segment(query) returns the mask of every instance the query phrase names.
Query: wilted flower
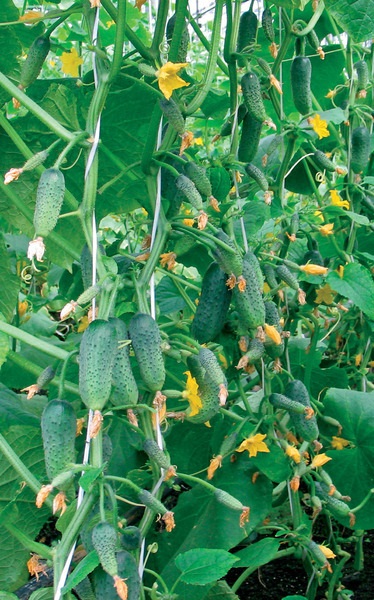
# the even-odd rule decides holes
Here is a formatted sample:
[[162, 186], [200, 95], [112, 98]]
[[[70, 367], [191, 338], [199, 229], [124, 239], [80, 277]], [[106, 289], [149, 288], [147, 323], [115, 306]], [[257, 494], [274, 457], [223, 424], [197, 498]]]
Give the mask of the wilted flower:
[[29, 242], [27, 257], [29, 260], [33, 260], [35, 257], [37, 261], [42, 262], [45, 250], [45, 246], [42, 237], [37, 237], [37, 238]]

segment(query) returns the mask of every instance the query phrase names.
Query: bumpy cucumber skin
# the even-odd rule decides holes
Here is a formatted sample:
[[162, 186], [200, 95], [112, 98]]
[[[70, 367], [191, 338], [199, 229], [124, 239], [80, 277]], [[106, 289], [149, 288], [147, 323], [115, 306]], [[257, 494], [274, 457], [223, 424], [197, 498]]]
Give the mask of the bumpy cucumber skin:
[[368, 162], [370, 154], [370, 134], [368, 128], [361, 126], [356, 128], [352, 131], [351, 144], [351, 167], [354, 173], [358, 174], [362, 172], [365, 168]]
[[150, 439], [146, 439], [143, 444], [143, 449], [146, 454], [155, 462], [162, 468], [167, 469], [170, 467], [170, 461], [169, 457], [165, 454], [154, 440]]
[[97, 319], [88, 326], [83, 334], [80, 347], [79, 364], [79, 388], [82, 399], [85, 404], [89, 409], [101, 411], [104, 407], [109, 398], [111, 392], [112, 376], [113, 367], [117, 349], [117, 334], [114, 325], [108, 321]]
[[131, 367], [129, 355], [129, 344], [122, 347], [118, 347], [130, 339], [128, 333], [127, 328], [124, 322], [117, 318], [110, 318], [108, 321], [114, 325], [117, 335], [117, 348], [112, 371], [112, 387], [110, 396], [110, 400], [115, 406], [136, 404], [138, 400], [138, 388]]
[[148, 390], [155, 392], [161, 390], [164, 384], [165, 378], [165, 367], [161, 347], [161, 336], [156, 322], [150, 315], [142, 313], [137, 313], [131, 320], [129, 326], [129, 331], [132, 344], [139, 367], [141, 377]]
[[261, 359], [264, 354], [265, 350], [264, 344], [258, 339], [254, 338], [249, 343], [247, 351], [243, 356], [247, 357], [248, 363], [252, 364], [257, 361]]
[[293, 100], [295, 106], [299, 113], [306, 115], [312, 111], [311, 80], [312, 69], [310, 60], [308, 57], [300, 56], [296, 56], [293, 60], [291, 67], [291, 85]]
[[250, 264], [256, 276], [257, 282], [259, 290], [262, 295], [264, 284], [264, 279], [260, 264], [258, 260], [256, 255], [249, 249], [243, 257], [243, 262], [246, 262]]
[[[122, 531], [121, 541], [121, 545], [124, 549], [128, 551], [133, 550], [140, 548], [142, 539], [142, 535], [140, 529], [135, 526], [126, 526]], [[117, 557], [118, 559], [118, 554]]]
[[268, 41], [273, 42], [275, 41], [275, 35], [274, 31], [273, 18], [271, 10], [272, 9], [266, 8], [263, 11], [261, 19], [262, 24], [263, 32]]
[[269, 398], [269, 402], [276, 408], [287, 410], [291, 413], [295, 413], [299, 415], [304, 415], [305, 407], [302, 403], [292, 400], [288, 397], [282, 394], [278, 393], [272, 393]]
[[237, 287], [234, 288], [233, 293], [233, 300], [239, 315], [239, 320], [242, 331], [239, 332], [244, 333], [248, 330], [253, 330], [260, 326], [263, 326], [265, 322], [265, 308], [262, 294], [259, 289], [257, 277], [253, 267], [247, 262], [243, 262], [243, 276], [246, 281], [246, 289], [241, 293]]
[[191, 422], [197, 424], [202, 424], [214, 417], [218, 413], [220, 408], [219, 397], [219, 385], [213, 383], [207, 374], [206, 370], [201, 363], [199, 356], [191, 355], [186, 361], [192, 376], [195, 378], [198, 385], [198, 394], [202, 403], [202, 407], [197, 415], [190, 416], [190, 408], [187, 409], [186, 414], [186, 419]]
[[335, 170], [335, 166], [333, 162], [327, 157], [325, 153], [319, 150], [316, 150], [313, 155], [313, 159], [319, 168], [326, 170], [330, 172], [334, 172]]
[[52, 366], [48, 366], [42, 371], [37, 379], [37, 385], [40, 389], [44, 389], [54, 378], [56, 374], [56, 373]]
[[227, 381], [225, 376], [221, 368], [215, 355], [212, 351], [207, 348], [201, 348], [198, 357], [201, 364], [206, 371], [205, 380], [213, 385], [219, 385], [224, 384], [227, 388]]
[[[251, 9], [241, 14], [239, 25], [237, 41], [237, 53], [241, 53], [243, 51], [246, 53], [251, 52], [256, 41], [258, 24], [258, 20], [256, 15]], [[238, 57], [238, 66], [245, 66], [245, 59], [241, 57]]]
[[109, 523], [105, 521], [101, 521], [95, 526], [92, 532], [92, 543], [95, 550], [97, 551], [100, 561], [102, 567], [106, 573], [113, 577], [117, 575], [118, 569], [116, 558], [117, 538], [117, 533], [115, 528]]
[[186, 175], [195, 185], [200, 194], [204, 196], [210, 197], [212, 194], [212, 190], [210, 181], [207, 176], [205, 168], [199, 165], [192, 161], [188, 161], [184, 167], [184, 171]]
[[354, 64], [355, 69], [356, 69], [358, 81], [358, 90], [365, 90], [369, 82], [369, 73], [368, 66], [365, 60], [360, 60]]
[[42, 174], [39, 181], [37, 191], [34, 218], [34, 225], [36, 236], [47, 237], [56, 226], [64, 198], [65, 188], [65, 182], [64, 177], [61, 171], [55, 168], [51, 168], [45, 170]]
[[[174, 62], [179, 63], [185, 63], [186, 61], [187, 54], [189, 42], [189, 35], [186, 21], [185, 19], [183, 29], [180, 37], [177, 57]], [[170, 45], [172, 41], [175, 25], [177, 15], [174, 13], [170, 18], [167, 23], [166, 30], [166, 35], [167, 43]]]
[[255, 119], [262, 123], [267, 119], [262, 97], [260, 81], [255, 73], [251, 72], [247, 72], [241, 79], [241, 83], [243, 99], [249, 114]]
[[164, 97], [159, 100], [160, 106], [163, 113], [168, 120], [170, 124], [180, 136], [185, 132], [185, 121], [183, 116], [178, 106], [175, 101], [171, 97], [169, 100]]
[[223, 271], [228, 275], [234, 274], [237, 278], [242, 274], [243, 264], [242, 258], [236, 248], [235, 244], [231, 239], [224, 231], [220, 229], [215, 233], [215, 237], [229, 246], [235, 250], [234, 253], [226, 251], [225, 249], [218, 245], [214, 251], [214, 256], [217, 262]]
[[[127, 600], [139, 600], [140, 596], [140, 580], [138, 572], [137, 564], [133, 556], [127, 550], [122, 550], [116, 553], [116, 559], [118, 567], [118, 576], [124, 579], [128, 588], [128, 596]], [[100, 568], [97, 568], [93, 574], [93, 578], [96, 600], [118, 600], [119, 597], [113, 584], [113, 578]]]
[[[314, 416], [307, 418], [308, 415], [299, 415], [291, 412], [291, 419], [294, 425], [297, 434], [305, 440], [309, 442], [316, 440], [319, 435], [319, 431], [316, 417]], [[307, 407], [311, 408], [311, 405], [308, 391], [302, 381], [298, 380], [295, 380], [288, 383], [283, 394], [292, 400], [300, 403]]]
[[271, 290], [278, 286], [278, 282], [276, 278], [276, 274], [275, 270], [273, 266], [265, 263], [262, 267], [266, 280]]
[[313, 28], [307, 35], [306, 37], [309, 44], [314, 51], [317, 51], [320, 46], [320, 42], [318, 37]]
[[252, 161], [256, 154], [258, 149], [261, 135], [262, 126], [262, 122], [258, 120], [248, 113], [244, 118], [242, 127], [240, 140], [238, 150], [238, 161], [248, 163]]
[[203, 210], [203, 201], [199, 191], [193, 182], [185, 175], [181, 174], [175, 179], [175, 184], [178, 190], [182, 192], [190, 204], [198, 210]]
[[[233, 116], [230, 116], [227, 121], [223, 124], [221, 129], [220, 134], [221, 137], [225, 137], [231, 134], [234, 120]], [[244, 103], [243, 103], [239, 105], [237, 112], [237, 122], [239, 126], [245, 117], [247, 113], [247, 109]]]
[[191, 335], [201, 344], [213, 341], [219, 334], [222, 330], [232, 297], [232, 291], [226, 286], [227, 276], [215, 261], [208, 268], [203, 278], [200, 299], [191, 327]]
[[254, 164], [250, 163], [245, 166], [245, 170], [248, 176], [254, 180], [260, 188], [261, 190], [265, 192], [269, 190], [269, 185], [267, 180], [263, 172], [257, 167]]
[[[280, 324], [280, 321], [278, 309], [274, 302], [270, 301], [265, 301], [265, 322], [269, 325], [274, 326], [278, 332], [278, 333], [282, 334], [282, 328]], [[275, 344], [270, 338], [266, 337], [264, 344], [267, 353], [272, 359], [279, 358], [284, 352], [284, 347], [285, 349], [283, 338], [281, 344]]]
[[279, 278], [290, 287], [296, 291], [298, 291], [299, 287], [299, 283], [295, 275], [290, 271], [286, 265], [280, 265], [276, 267], [276, 273]]
[[339, 499], [329, 495], [329, 486], [322, 482], [315, 482], [316, 495], [325, 502], [328, 509], [334, 516], [342, 518], [348, 516], [350, 512], [350, 507], [346, 503]]
[[26, 59], [22, 65], [20, 79], [20, 85], [22, 88], [26, 88], [32, 84], [38, 77], [50, 49], [50, 41], [49, 37], [41, 36], [35, 39], [30, 48]]
[[[63, 400], [56, 399], [49, 402], [44, 409], [41, 420], [41, 426], [46, 470], [48, 478], [51, 482], [58, 475], [67, 470], [67, 465], [75, 462], [76, 415], [71, 404]], [[65, 489], [69, 487], [70, 483], [69, 481], [61, 488]]]

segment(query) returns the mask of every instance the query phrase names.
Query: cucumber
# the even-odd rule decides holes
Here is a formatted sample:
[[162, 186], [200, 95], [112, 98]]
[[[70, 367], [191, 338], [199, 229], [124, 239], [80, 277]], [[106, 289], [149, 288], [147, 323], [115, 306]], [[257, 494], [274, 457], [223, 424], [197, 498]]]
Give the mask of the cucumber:
[[258, 260], [256, 255], [249, 249], [243, 257], [243, 262], [246, 262], [250, 264], [254, 272], [256, 277], [259, 290], [262, 295], [264, 284], [264, 280], [263, 275], [260, 264]]
[[269, 189], [269, 185], [267, 180], [264, 174], [258, 167], [251, 163], [250, 163], [245, 166], [245, 170], [248, 176], [254, 180], [260, 188], [262, 191], [267, 192]]
[[200, 194], [209, 198], [212, 196], [212, 189], [210, 181], [206, 173], [206, 169], [192, 161], [188, 161], [184, 166], [184, 171], [187, 177], [193, 182], [197, 189]]
[[[314, 415], [310, 416], [307, 411], [305, 415], [299, 415], [292, 412], [290, 415], [297, 434], [305, 440], [309, 442], [316, 440], [319, 435], [319, 431], [316, 417]], [[307, 409], [311, 409], [309, 394], [304, 384], [298, 379], [288, 383], [283, 394], [292, 400], [303, 404]]]
[[362, 172], [367, 165], [369, 159], [370, 153], [370, 134], [368, 129], [364, 126], [359, 126], [352, 131], [351, 142], [351, 167], [354, 173], [358, 174]]
[[[44, 408], [41, 419], [41, 426], [46, 470], [48, 478], [51, 482], [58, 475], [67, 470], [69, 464], [75, 462], [76, 417], [73, 407], [69, 402], [60, 399], [56, 399], [49, 402]], [[59, 488], [65, 490], [71, 485], [72, 478]]]
[[260, 82], [256, 74], [252, 72], [248, 72], [241, 78], [241, 85], [244, 102], [249, 114], [256, 120], [262, 123], [266, 120], [266, 114], [263, 102]]
[[291, 413], [295, 413], [299, 415], [304, 415], [306, 409], [305, 405], [299, 402], [292, 400], [288, 397], [282, 394], [278, 393], [272, 393], [269, 398], [269, 402], [276, 408], [289, 411]]
[[79, 364], [79, 388], [82, 400], [87, 407], [92, 410], [102, 410], [109, 398], [111, 392], [112, 374], [117, 348], [117, 334], [114, 325], [108, 321], [97, 319], [89, 324], [88, 328], [84, 331], [80, 345]]
[[[231, 115], [228, 119], [223, 125], [221, 129], [220, 133], [218, 137], [225, 137], [231, 135], [234, 119], [235, 118]], [[247, 113], [247, 109], [244, 103], [243, 103], [239, 105], [237, 112], [237, 124], [240, 125]]]
[[212, 262], [204, 275], [202, 282], [201, 294], [199, 299], [199, 303], [191, 326], [191, 335], [201, 344], [213, 341], [219, 334], [222, 330], [232, 297], [232, 291], [226, 286], [227, 276], [216, 262]]
[[27, 57], [23, 64], [22, 63], [20, 78], [20, 88], [22, 89], [26, 88], [36, 81], [41, 71], [43, 65], [50, 49], [50, 38], [42, 35], [34, 40], [29, 49]]
[[265, 263], [262, 267], [267, 282], [270, 288], [271, 289], [275, 289], [279, 284], [279, 283], [276, 277], [276, 273], [274, 268], [272, 265]]
[[160, 106], [164, 116], [168, 119], [169, 123], [175, 130], [179, 135], [183, 135], [185, 131], [185, 121], [179, 107], [175, 101], [171, 97], [169, 100], [164, 97], [159, 100]]
[[203, 210], [203, 201], [199, 191], [193, 182], [185, 175], [181, 174], [175, 179], [175, 184], [178, 190], [182, 192], [190, 204], [198, 210]]
[[[84, 291], [92, 286], [92, 255], [90, 250], [87, 244], [84, 244], [81, 252], [80, 261], [81, 273], [83, 284]], [[105, 251], [101, 243], [100, 245], [99, 243], [98, 250], [101, 254], [101, 255], [105, 255]]]
[[167, 213], [167, 218], [170, 219], [174, 218], [176, 216], [180, 213], [180, 209], [182, 204], [185, 199], [185, 197], [184, 193], [177, 189], [176, 190], [174, 194], [174, 195], [170, 201], [169, 207]]
[[322, 482], [315, 482], [316, 495], [325, 503], [326, 508], [330, 511], [332, 515], [338, 518], [342, 518], [350, 516], [351, 510], [347, 504], [341, 500], [333, 496], [329, 495], [329, 486]]
[[37, 191], [34, 218], [33, 222], [36, 236], [47, 237], [56, 226], [64, 198], [65, 190], [65, 182], [64, 177], [61, 171], [55, 168], [51, 168], [45, 170], [42, 174], [39, 181]]
[[227, 389], [227, 380], [214, 353], [206, 347], [200, 349], [198, 357], [200, 363], [205, 370], [205, 382], [214, 386], [218, 386], [224, 385]]
[[[140, 600], [140, 580], [138, 572], [137, 564], [133, 556], [127, 550], [121, 550], [116, 553], [117, 568], [119, 577], [125, 580], [128, 590], [127, 600]], [[99, 567], [93, 572], [93, 581], [96, 598], [98, 600], [118, 600], [119, 597], [113, 584], [113, 578], [102, 569]]]
[[166, 373], [161, 347], [161, 336], [156, 322], [149, 314], [139, 313], [132, 317], [129, 326], [129, 331], [132, 344], [139, 367], [141, 377], [148, 390], [152, 392], [160, 391], [164, 384]]
[[264, 34], [268, 41], [272, 42], [272, 44], [275, 40], [275, 34], [274, 29], [273, 18], [272, 13], [270, 8], [266, 7], [263, 11], [262, 15], [261, 20], [263, 31]]
[[36, 385], [38, 386], [39, 390], [44, 389], [48, 386], [48, 385], [54, 378], [56, 374], [55, 370], [52, 366], [48, 366], [41, 372], [37, 379]]
[[335, 164], [327, 157], [325, 153], [319, 150], [316, 150], [313, 155], [313, 159], [314, 161], [320, 169], [325, 170], [329, 172], [335, 172]]
[[[186, 20], [184, 18], [184, 25], [179, 40], [178, 50], [175, 62], [178, 63], [185, 63], [186, 61], [187, 54], [189, 42], [189, 36], [187, 24]], [[172, 42], [174, 31], [177, 15], [175, 12], [170, 18], [167, 23], [166, 30], [166, 39], [169, 46]]]
[[138, 388], [131, 367], [129, 353], [129, 344], [124, 345], [124, 343], [130, 340], [125, 322], [117, 318], [110, 318], [109, 321], [115, 328], [117, 336], [117, 345], [112, 372], [112, 387], [110, 396], [110, 400], [115, 406], [136, 404], [138, 400]]
[[[141, 545], [142, 538], [142, 534], [139, 528], [135, 526], [126, 526], [122, 531], [121, 541], [121, 545], [124, 549], [129, 551], [138, 549]], [[117, 557], [118, 559], [118, 554]]]
[[[247, 54], [253, 51], [253, 48], [256, 42], [258, 23], [257, 15], [250, 9], [241, 15], [239, 25], [236, 51], [238, 54], [243, 53]], [[245, 57], [238, 57], [238, 66], [241, 67], [245, 66], [246, 62]]]
[[[368, 66], [365, 60], [360, 60], [353, 65], [357, 73], [357, 87], [359, 93], [365, 91], [369, 83], [369, 73]], [[364, 97], [367, 95], [362, 93], [360, 97]]]
[[[278, 309], [274, 302], [270, 301], [265, 301], [265, 322], [269, 325], [274, 326], [281, 335], [283, 332], [280, 322]], [[284, 349], [284, 342], [282, 338], [282, 344], [276, 344], [266, 335], [264, 344], [266, 352], [269, 356], [274, 359], [278, 358], [283, 355]]]
[[290, 271], [286, 265], [278, 265], [275, 270], [276, 271], [276, 275], [287, 285], [296, 291], [300, 290], [299, 289], [299, 283], [297, 277]]
[[220, 406], [219, 396], [220, 392], [219, 385], [212, 383], [212, 380], [207, 375], [206, 370], [201, 363], [199, 356], [191, 355], [186, 361], [192, 376], [195, 378], [198, 385], [198, 394], [201, 400], [202, 406], [198, 414], [190, 415], [191, 411], [189, 407], [186, 412], [186, 419], [191, 422], [197, 424], [201, 424], [207, 422], [219, 412]]
[[325, 55], [325, 54], [320, 44], [319, 38], [318, 37], [314, 29], [312, 29], [306, 36], [307, 41], [308, 43], [314, 51], [318, 53], [321, 59], [324, 59]]
[[250, 341], [248, 345], [247, 350], [240, 360], [236, 368], [239, 369], [247, 367], [248, 364], [252, 364], [256, 362], [261, 359], [264, 354], [265, 350], [264, 344], [258, 339], [255, 338]]
[[251, 115], [247, 113], [244, 117], [238, 150], [238, 161], [248, 163], [253, 160], [258, 150], [262, 128], [262, 122], [256, 119]]
[[220, 228], [215, 234], [215, 237], [233, 249], [234, 252], [227, 251], [218, 244], [213, 252], [215, 259], [223, 271], [229, 276], [233, 274], [237, 277], [241, 276], [243, 271], [243, 262], [239, 252], [236, 247], [236, 246], [229, 236]]
[[262, 294], [259, 289], [257, 276], [251, 264], [247, 262], [243, 262], [243, 276], [246, 281], [246, 289], [241, 293], [237, 287], [234, 288], [233, 293], [233, 300], [237, 311], [239, 315], [240, 331], [239, 333], [244, 333], [248, 330], [254, 330], [259, 327], [264, 325], [265, 321], [265, 308], [262, 296]]
[[149, 457], [152, 460], [163, 469], [168, 469], [170, 466], [170, 459], [154, 440], [150, 439], [146, 439], [143, 443], [143, 450]]
[[296, 56], [293, 60], [291, 67], [291, 85], [293, 100], [295, 106], [299, 113], [306, 115], [312, 111], [311, 79], [312, 69], [310, 58], [303, 56]]
[[305, 253], [302, 263], [305, 264], [309, 263], [321, 266], [324, 266], [324, 260], [321, 254], [318, 250], [310, 250]]
[[92, 543], [94, 548], [98, 554], [101, 565], [104, 571], [112, 577], [118, 574], [118, 568], [116, 558], [116, 552], [118, 541], [117, 531], [111, 524], [106, 521], [101, 521], [93, 528], [92, 535]]

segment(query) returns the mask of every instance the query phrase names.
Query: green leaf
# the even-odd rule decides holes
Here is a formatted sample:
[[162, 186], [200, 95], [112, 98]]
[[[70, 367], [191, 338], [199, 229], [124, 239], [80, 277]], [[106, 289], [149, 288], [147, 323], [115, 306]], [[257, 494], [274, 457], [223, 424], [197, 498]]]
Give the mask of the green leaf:
[[371, 319], [374, 319], [374, 306], [373, 302], [374, 294], [374, 283], [369, 270], [357, 263], [350, 263], [344, 267], [344, 273], [342, 278], [335, 272], [330, 272], [326, 279], [331, 288], [350, 300]]
[[236, 566], [237, 567], [259, 567], [273, 560], [280, 546], [280, 541], [275, 538], [266, 538], [250, 545], [236, 553], [235, 556], [240, 560]]
[[361, 225], [365, 225], [366, 226], [370, 224], [369, 220], [366, 216], [355, 213], [349, 210], [345, 211], [345, 215], [349, 217], [351, 220]]
[[70, 591], [74, 588], [94, 570], [100, 563], [98, 555], [96, 550], [92, 550], [79, 562], [77, 566], [68, 578], [62, 592], [64, 594]]
[[[19, 56], [22, 52], [22, 47], [17, 36], [15, 27], [0, 27], [0, 71], [6, 74], [12, 73], [18, 66], [17, 56]], [[9, 21], [14, 21], [19, 19], [19, 12], [11, 0], [4, 0], [1, 2], [0, 15], [0, 22], [5, 23]], [[21, 24], [20, 27], [24, 27]]]
[[297, 595], [293, 595], [291, 596], [287, 596], [282, 598], [282, 600], [306, 600], [308, 599], [304, 596]]
[[206, 600], [239, 600], [239, 597], [232, 591], [227, 582], [223, 580], [224, 581], [218, 581], [210, 590], [207, 596], [206, 595]]
[[373, 3], [366, 0], [325, 0], [325, 6], [331, 15], [354, 42], [363, 42], [370, 39], [374, 36], [374, 7]]
[[40, 427], [40, 419], [27, 410], [27, 406], [23, 406], [19, 396], [10, 390], [4, 388], [0, 388], [0, 431], [4, 432], [12, 426], [17, 425], [21, 425], [35, 427]]
[[[3, 236], [1, 234], [0, 239], [0, 287], [1, 291], [0, 300], [0, 311], [8, 322], [12, 320], [18, 298], [18, 294], [20, 287], [20, 279], [12, 272], [10, 258], [6, 248]], [[2, 347], [0, 350], [0, 366], [4, 362], [5, 356], [3, 356]], [[3, 346], [2, 338], [0, 341], [0, 345]], [[8, 340], [8, 336], [4, 337]]]
[[186, 306], [185, 300], [181, 297], [178, 289], [174, 283], [169, 277], [165, 276], [161, 280], [156, 289], [156, 297], [158, 305], [160, 310], [160, 314], [168, 314], [173, 313], [177, 311], [183, 310]]
[[182, 573], [181, 580], [187, 584], [202, 585], [215, 581], [224, 577], [238, 559], [227, 551], [220, 549], [197, 548], [178, 555], [174, 563]]
[[49, 588], [45, 588], [39, 589], [35, 591], [30, 595], [29, 600], [53, 600], [54, 596], [53, 587], [47, 587]]
[[[343, 494], [351, 497], [349, 504], [352, 508], [358, 505], [365, 497], [370, 489], [374, 487], [374, 440], [373, 436], [374, 426], [374, 394], [355, 391], [331, 388], [324, 397], [325, 414], [338, 420], [342, 427], [341, 434], [336, 434], [350, 442], [350, 446], [340, 450], [331, 449], [326, 452], [332, 459], [324, 467], [331, 477], [335, 486]], [[353, 529], [374, 529], [374, 498], [371, 498], [367, 504], [361, 510], [356, 513], [356, 523]], [[349, 526], [349, 518], [334, 517], [345, 526]]]
[[91, 469], [89, 470], [84, 472], [84, 474], [80, 477], [79, 481], [79, 485], [82, 487], [85, 492], [88, 492], [92, 484], [101, 474], [104, 468], [105, 467], [99, 467], [101, 468]]
[[252, 459], [254, 465], [265, 475], [271, 480], [277, 482], [277, 483], [282, 481], [290, 476], [290, 462], [281, 448], [273, 444], [270, 453], [258, 453], [256, 457]]
[[207, 170], [207, 174], [209, 178], [212, 188], [212, 195], [220, 202], [224, 201], [229, 193], [231, 186], [231, 179], [229, 174], [227, 170], [223, 167], [212, 167]]

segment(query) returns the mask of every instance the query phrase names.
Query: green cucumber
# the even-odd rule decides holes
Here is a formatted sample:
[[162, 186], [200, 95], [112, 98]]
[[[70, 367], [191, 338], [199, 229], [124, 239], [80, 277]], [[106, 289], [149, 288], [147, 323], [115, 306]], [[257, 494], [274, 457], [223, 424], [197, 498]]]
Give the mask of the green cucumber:
[[[249, 10], [241, 14], [239, 25], [237, 40], [237, 46], [236, 51], [238, 54], [243, 53], [247, 54], [253, 51], [253, 48], [256, 42], [258, 23], [258, 18], [251, 8]], [[246, 61], [244, 57], [238, 57], [238, 66], [241, 67], [245, 66]]]
[[354, 64], [354, 67], [357, 73], [357, 87], [359, 92], [365, 90], [369, 83], [369, 71], [368, 66], [365, 60], [360, 60]]
[[36, 236], [46, 237], [52, 232], [56, 225], [60, 214], [65, 192], [65, 181], [62, 172], [55, 168], [45, 169], [41, 176], [38, 184], [33, 222]]
[[[80, 261], [81, 274], [83, 283], [84, 291], [92, 286], [92, 255], [90, 250], [87, 244], [84, 244], [81, 252]], [[103, 244], [99, 244], [98, 251], [101, 255], [105, 255], [105, 251], [102, 245]]]
[[299, 415], [304, 415], [306, 409], [305, 405], [299, 402], [292, 400], [288, 397], [282, 394], [278, 393], [272, 393], [269, 398], [269, 402], [276, 408], [289, 411], [291, 413], [295, 413]]
[[358, 174], [362, 172], [367, 165], [369, 159], [370, 153], [370, 134], [368, 129], [364, 126], [359, 126], [352, 131], [351, 142], [351, 167], [354, 173]]
[[243, 257], [243, 262], [246, 262], [250, 264], [256, 276], [257, 282], [259, 290], [262, 295], [264, 284], [264, 280], [263, 275], [260, 264], [258, 260], [256, 255], [249, 249]]
[[251, 264], [247, 262], [243, 262], [243, 276], [246, 281], [245, 291], [240, 292], [236, 286], [233, 291], [233, 300], [237, 311], [239, 315], [239, 321], [241, 329], [240, 333], [244, 333], [248, 330], [254, 330], [259, 327], [264, 325], [265, 321], [265, 307], [261, 291], [259, 289], [257, 276]]
[[26, 88], [37, 80], [50, 49], [50, 38], [42, 35], [34, 40], [29, 49], [27, 57], [23, 64], [22, 63], [20, 78], [20, 86], [22, 89]]
[[[278, 309], [274, 302], [270, 301], [265, 301], [265, 321], [269, 326], [274, 326], [278, 332], [282, 335], [283, 331], [280, 322], [279, 314]], [[264, 344], [266, 352], [269, 356], [274, 359], [279, 358], [284, 352], [284, 342], [282, 338], [282, 344], [276, 344], [266, 335]]]
[[241, 133], [238, 150], [238, 160], [241, 162], [248, 163], [252, 161], [256, 155], [259, 145], [262, 128], [262, 122], [256, 119], [251, 115], [247, 113], [244, 118]]
[[[176, 59], [174, 62], [179, 63], [185, 63], [186, 61], [187, 54], [189, 42], [189, 36], [187, 24], [186, 20], [184, 18], [184, 23], [181, 35], [180, 35], [178, 47], [178, 51]], [[177, 15], [175, 12], [170, 18], [167, 23], [166, 30], [166, 39], [169, 46], [172, 42], [174, 31]]]
[[309, 250], [304, 255], [302, 263], [305, 264], [309, 263], [321, 266], [324, 266], [324, 260], [321, 254], [318, 250]]
[[170, 466], [170, 459], [154, 440], [150, 439], [146, 439], [143, 443], [143, 450], [149, 457], [152, 460], [163, 469], [168, 469]]
[[79, 363], [79, 388], [82, 400], [87, 407], [92, 410], [102, 410], [107, 402], [111, 393], [112, 375], [113, 367], [117, 349], [117, 334], [114, 325], [108, 321], [97, 319], [91, 322], [83, 334], [80, 346]]
[[316, 495], [325, 503], [326, 507], [332, 514], [334, 516], [342, 518], [350, 516], [351, 509], [346, 503], [339, 499], [329, 494], [329, 486], [322, 482], [315, 482]]
[[101, 521], [93, 528], [92, 535], [92, 543], [94, 548], [98, 554], [101, 565], [104, 571], [112, 577], [118, 574], [118, 568], [116, 558], [116, 551], [118, 543], [118, 537], [116, 529], [111, 524], [106, 521]]
[[271, 289], [275, 289], [279, 284], [279, 283], [276, 277], [276, 273], [274, 267], [271, 265], [266, 263], [262, 265], [262, 268], [267, 282], [270, 288]]
[[250, 163], [245, 166], [245, 170], [248, 176], [254, 180], [260, 188], [262, 191], [267, 192], [269, 189], [269, 184], [264, 174], [258, 167], [251, 163]]
[[[316, 417], [307, 413], [304, 415], [299, 415], [291, 412], [291, 418], [297, 434], [305, 440], [309, 442], [316, 440], [319, 435], [319, 431]], [[287, 384], [284, 393], [284, 395], [294, 401], [301, 403], [307, 408], [311, 409], [309, 394], [304, 384], [299, 380], [293, 380]]]
[[142, 534], [139, 528], [135, 526], [126, 526], [122, 531], [121, 541], [121, 545], [124, 549], [129, 551], [139, 549], [141, 545], [142, 539]]
[[149, 314], [139, 313], [132, 317], [129, 326], [129, 331], [132, 344], [139, 367], [141, 377], [147, 389], [153, 392], [160, 391], [164, 384], [166, 373], [161, 347], [161, 336], [156, 322]]
[[[220, 137], [225, 137], [231, 135], [234, 120], [234, 116], [231, 115], [223, 125], [220, 132]], [[240, 104], [237, 110], [237, 124], [240, 125], [247, 113], [247, 109], [244, 103]]]
[[299, 113], [303, 115], [309, 114], [312, 110], [311, 78], [312, 68], [310, 58], [303, 56], [296, 56], [293, 60], [291, 67], [291, 85], [293, 100], [295, 106]]
[[232, 291], [226, 286], [227, 276], [217, 263], [213, 262], [208, 268], [202, 280], [201, 294], [199, 298], [199, 302], [191, 327], [191, 335], [201, 344], [213, 341], [219, 334], [223, 328], [231, 300], [232, 296]]
[[313, 29], [306, 35], [306, 39], [308, 43], [315, 52], [319, 52], [320, 47], [321, 48], [319, 39], [314, 29]]
[[[127, 550], [121, 550], [116, 553], [118, 576], [124, 580], [127, 586], [128, 595], [127, 600], [140, 600], [140, 589], [141, 587], [137, 564], [135, 559]], [[99, 567], [93, 572], [93, 578], [96, 600], [118, 600], [119, 597], [113, 584], [113, 578], [102, 569]]]
[[124, 322], [117, 318], [110, 318], [108, 321], [114, 325], [117, 335], [117, 348], [115, 354], [114, 362], [112, 370], [112, 387], [110, 396], [110, 400], [115, 406], [126, 405], [135, 405], [138, 401], [138, 388], [132, 371], [129, 354], [129, 344], [130, 340], [127, 328]]
[[241, 79], [241, 85], [244, 103], [249, 113], [253, 118], [262, 123], [266, 120], [266, 114], [263, 102], [260, 81], [255, 73], [251, 72], [247, 72]]
[[266, 7], [263, 11], [262, 15], [261, 20], [263, 31], [264, 34], [268, 41], [272, 42], [272, 44], [275, 40], [275, 34], [274, 29], [273, 18], [272, 13], [270, 8]]
[[324, 567], [328, 567], [329, 565], [327, 558], [323, 552], [318, 544], [312, 540], [309, 540], [306, 546], [313, 560], [317, 563], [319, 567], [323, 568]]
[[203, 201], [200, 193], [194, 183], [185, 175], [181, 174], [176, 178], [175, 183], [177, 189], [183, 193], [185, 197], [192, 206], [198, 210], [203, 210]]
[[164, 116], [168, 119], [169, 123], [175, 130], [179, 135], [183, 135], [185, 131], [185, 120], [183, 116], [177, 103], [171, 98], [169, 100], [164, 97], [159, 100], [160, 106]]
[[52, 366], [48, 366], [41, 372], [37, 379], [37, 380], [36, 384], [40, 390], [45, 389], [48, 385], [54, 378], [56, 374], [56, 372]]
[[335, 172], [335, 164], [327, 157], [325, 153], [319, 150], [316, 150], [313, 155], [313, 159], [314, 161], [320, 169], [325, 170], [329, 172]]
[[243, 262], [240, 254], [231, 238], [220, 228], [215, 234], [216, 238], [232, 248], [234, 252], [227, 251], [218, 244], [213, 252], [213, 253], [216, 260], [220, 267], [229, 276], [233, 274], [237, 277], [242, 276], [243, 266]]
[[200, 363], [205, 370], [205, 381], [210, 384], [217, 386], [224, 385], [227, 389], [227, 380], [215, 355], [212, 351], [204, 347], [200, 349], [198, 357]]
[[203, 166], [199, 165], [192, 161], [188, 161], [184, 166], [184, 171], [187, 177], [193, 182], [197, 189], [200, 194], [209, 198], [212, 196], [212, 189], [210, 181], [206, 174], [206, 170]]
[[[72, 405], [64, 400], [56, 399], [49, 402], [44, 408], [41, 419], [41, 426], [46, 470], [48, 478], [51, 482], [58, 475], [68, 470], [68, 465], [75, 462], [76, 416]], [[65, 490], [71, 485], [71, 478], [61, 489]]]
[[238, 365], [235, 367], [238, 369], [245, 368], [249, 364], [253, 364], [258, 361], [263, 357], [265, 350], [264, 344], [256, 338], [250, 340], [248, 345], [247, 350], [243, 355], [239, 361]]
[[275, 270], [277, 275], [286, 285], [290, 287], [296, 291], [298, 291], [300, 286], [297, 278], [288, 268], [286, 265], [278, 265]]

